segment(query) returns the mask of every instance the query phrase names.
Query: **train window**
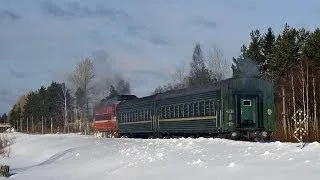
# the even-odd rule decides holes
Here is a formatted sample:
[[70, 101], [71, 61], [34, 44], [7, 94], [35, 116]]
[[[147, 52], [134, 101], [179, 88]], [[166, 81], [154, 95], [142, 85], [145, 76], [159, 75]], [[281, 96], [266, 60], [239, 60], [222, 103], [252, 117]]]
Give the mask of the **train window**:
[[175, 105], [175, 117], [177, 118], [181, 117], [179, 115], [179, 105]]
[[193, 117], [194, 115], [194, 108], [193, 103], [189, 103], [189, 117]]
[[173, 110], [173, 118], [176, 118], [176, 107], [175, 109], [176, 105], [174, 105], [172, 106]]
[[170, 118], [174, 118], [174, 106], [172, 104], [170, 107]]
[[189, 109], [188, 108], [188, 104], [184, 104], [184, 117], [188, 117]]
[[165, 108], [166, 113], [166, 117], [164, 118], [168, 119], [170, 117], [170, 113], [169, 108], [167, 105]]
[[144, 110], [140, 110], [140, 120], [144, 120]]
[[148, 116], [149, 113], [147, 112], [150, 110], [146, 109], [145, 112], [145, 120], [148, 120], [149, 117]]
[[163, 106], [161, 108], [161, 114], [160, 112], [161, 119], [164, 119], [165, 117], [165, 110]]
[[133, 113], [135, 114], [134, 117], [134, 121], [137, 121], [138, 119], [138, 112], [136, 111]]
[[199, 103], [197, 102], [195, 103], [194, 104], [194, 116], [197, 117], [199, 116]]
[[166, 107], [163, 107], [163, 119], [165, 119], [167, 114], [166, 111]]
[[180, 118], [184, 117], [184, 112], [183, 105], [181, 104], [179, 104], [179, 113], [180, 117], [179, 115]]
[[243, 106], [251, 106], [251, 100], [243, 100]]
[[135, 121], [135, 113], [136, 112], [132, 111], [132, 121]]
[[213, 100], [209, 100], [209, 114], [210, 116], [214, 115], [214, 101]]
[[145, 112], [145, 117], [147, 121], [149, 118], [149, 109], [146, 109]]
[[204, 101], [200, 101], [202, 102], [199, 102], [199, 116], [204, 116]]
[[210, 101], [205, 101], [205, 116], [210, 116]]
[[146, 120], [150, 119], [149, 118], [149, 109], [146, 109]]

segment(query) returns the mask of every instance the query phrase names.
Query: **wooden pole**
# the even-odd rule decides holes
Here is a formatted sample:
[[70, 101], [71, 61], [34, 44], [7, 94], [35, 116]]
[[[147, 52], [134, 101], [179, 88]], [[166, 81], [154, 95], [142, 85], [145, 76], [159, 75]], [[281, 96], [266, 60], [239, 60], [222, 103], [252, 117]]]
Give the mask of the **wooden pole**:
[[284, 136], [287, 140], [287, 135], [286, 131], [287, 133], [286, 120], [286, 114], [285, 99], [285, 90], [283, 86], [282, 87], [282, 94], [283, 108], [283, 124]]
[[20, 131], [22, 132], [23, 131], [22, 126], [22, 118], [20, 118]]
[[44, 134], [44, 128], [43, 115], [42, 118], [42, 134]]
[[52, 116], [51, 119], [51, 134], [53, 134], [53, 127]]
[[32, 117], [32, 132], [35, 133], [34, 129], [34, 125], [33, 116]]
[[29, 127], [28, 116], [27, 119], [27, 133], [29, 133]]
[[314, 125], [313, 125], [315, 132], [315, 140], [318, 140], [318, 133], [319, 131], [317, 121], [317, 107], [316, 94], [315, 79], [315, 78], [314, 76], [312, 80], [313, 88], [313, 97], [314, 101], [313, 99], [314, 105], [314, 113], [313, 117]]

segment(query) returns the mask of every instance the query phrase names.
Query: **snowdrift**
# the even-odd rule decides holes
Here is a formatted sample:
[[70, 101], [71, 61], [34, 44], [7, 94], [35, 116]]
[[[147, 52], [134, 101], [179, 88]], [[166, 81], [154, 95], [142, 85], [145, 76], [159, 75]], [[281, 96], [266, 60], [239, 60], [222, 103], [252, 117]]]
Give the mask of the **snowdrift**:
[[188, 138], [174, 139], [107, 139], [75, 134], [61, 135], [29, 135], [17, 133], [7, 134], [13, 139], [14, 143], [11, 147], [10, 157], [1, 157], [0, 164], [10, 164], [11, 179], [30, 179], [34, 180], [53, 179], [97, 179], [128, 180], [172, 180], [181, 179], [185, 180], [204, 179], [230, 180], [239, 179], [271, 180], [296, 179], [320, 179], [320, 145], [316, 142], [310, 144], [302, 149], [296, 143], [257, 143], [233, 141], [222, 139], [207, 139], [203, 138], [195, 139]]

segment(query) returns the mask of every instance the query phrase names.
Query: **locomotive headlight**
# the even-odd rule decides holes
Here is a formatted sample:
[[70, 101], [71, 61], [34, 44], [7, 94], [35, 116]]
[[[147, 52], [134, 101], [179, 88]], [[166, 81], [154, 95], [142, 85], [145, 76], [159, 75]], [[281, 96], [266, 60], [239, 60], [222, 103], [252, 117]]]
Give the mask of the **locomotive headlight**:
[[260, 134], [264, 137], [267, 137], [268, 135], [269, 134], [265, 131], [264, 131]]

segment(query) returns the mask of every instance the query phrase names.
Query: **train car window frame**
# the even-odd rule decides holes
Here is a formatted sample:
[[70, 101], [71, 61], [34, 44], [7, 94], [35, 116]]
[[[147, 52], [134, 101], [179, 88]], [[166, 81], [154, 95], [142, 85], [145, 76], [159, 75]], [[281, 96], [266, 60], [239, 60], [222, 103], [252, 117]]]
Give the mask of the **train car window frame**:
[[142, 109], [141, 112], [142, 117], [141, 120], [145, 120], [145, 109]]
[[146, 115], [146, 120], [150, 119], [149, 118], [149, 109], [146, 109], [146, 113], [145, 117]]
[[[252, 106], [252, 101], [249, 99], [244, 99], [242, 103], [243, 106], [248, 107]], [[245, 104], [245, 102], [249, 102], [249, 104]]]
[[134, 121], [137, 121], [138, 117], [137, 119], [137, 110], [134, 111], [135, 116], [134, 114], [135, 118], [134, 116]]

